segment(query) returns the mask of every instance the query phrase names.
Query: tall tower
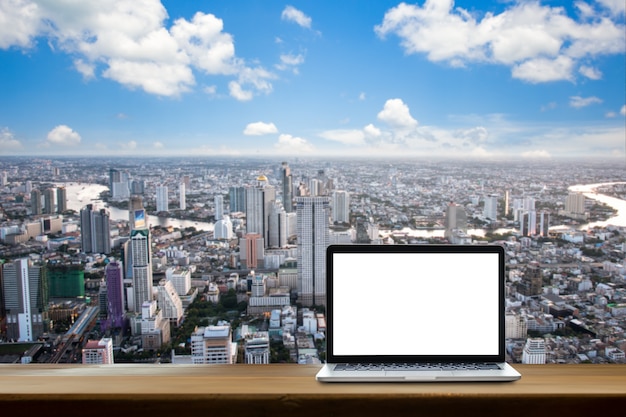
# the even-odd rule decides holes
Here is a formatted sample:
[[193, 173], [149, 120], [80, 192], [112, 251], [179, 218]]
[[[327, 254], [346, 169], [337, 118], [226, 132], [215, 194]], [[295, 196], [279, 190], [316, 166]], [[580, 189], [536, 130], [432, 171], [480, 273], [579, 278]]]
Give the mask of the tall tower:
[[273, 248], [283, 247], [287, 245], [288, 241], [287, 213], [279, 202], [273, 201], [270, 206], [270, 211], [268, 219], [269, 223], [269, 235], [267, 243], [267, 246]]
[[82, 249], [84, 253], [98, 253], [109, 254], [111, 250], [110, 228], [109, 221], [109, 212], [105, 209], [95, 210], [95, 208], [91, 203], [80, 210], [81, 238]]
[[61, 214], [67, 210], [67, 195], [66, 188], [62, 187], [58, 187], [56, 191], [57, 203], [57, 213]]
[[185, 182], [181, 182], [179, 185], [179, 200], [180, 200], [179, 204], [180, 210], [186, 210], [186, 186]]
[[55, 200], [56, 198], [56, 189], [54, 188], [48, 188], [44, 190], [44, 203], [43, 212], [46, 214], [52, 214], [56, 212]]
[[169, 210], [168, 199], [168, 187], [164, 185], [158, 185], [156, 191], [156, 208], [157, 212], [166, 212]]
[[345, 191], [337, 190], [332, 192], [332, 218], [333, 222], [344, 223], [350, 223], [349, 213], [350, 215], [350, 198], [349, 193]]
[[326, 249], [329, 243], [329, 228], [330, 206], [329, 197], [296, 197], [297, 231], [297, 257], [298, 279], [298, 298], [301, 303], [306, 306], [326, 304], [326, 285], [325, 281], [326, 273], [325, 267], [326, 259]]
[[293, 212], [293, 186], [292, 177], [289, 166], [287, 162], [282, 162], [281, 168], [282, 186], [282, 198], [284, 210], [288, 213]]
[[125, 309], [124, 308], [124, 291], [123, 272], [122, 263], [115, 261], [108, 263], [105, 269], [105, 276], [107, 288], [107, 321], [110, 327], [115, 328], [123, 327]]
[[267, 243], [269, 240], [269, 223], [268, 218], [270, 211], [270, 207], [276, 196], [276, 192], [273, 186], [268, 185], [268, 180], [266, 176], [262, 175], [257, 178], [257, 186], [247, 188], [246, 193], [246, 233], [259, 233]]
[[144, 209], [143, 202], [143, 198], [139, 195], [131, 195], [129, 199], [129, 205], [128, 209], [129, 215], [129, 227], [131, 230], [135, 228], [134, 223], [134, 215], [135, 211]]
[[35, 215], [39, 215], [42, 214], [43, 208], [42, 210], [41, 194], [40, 190], [36, 189], [32, 189], [30, 193], [31, 203], [31, 214]]
[[229, 197], [230, 213], [237, 212], [246, 212], [246, 188], [242, 187], [229, 187]]
[[3, 277], [2, 284], [3, 299], [7, 322], [7, 338], [19, 341], [34, 341], [43, 334], [48, 292], [46, 278], [42, 267], [29, 265], [28, 259], [24, 258], [7, 263], [2, 266]]
[[131, 230], [130, 242], [131, 240], [131, 253], [133, 277], [134, 303], [135, 311], [140, 311], [144, 302], [148, 301], [152, 301], [152, 291], [153, 281], [151, 259], [151, 239], [149, 230], [145, 228]]
[[497, 220], [497, 211], [498, 195], [492, 194], [485, 197], [483, 214], [485, 218], [493, 221]]
[[450, 239], [454, 234], [454, 230], [460, 230], [467, 233], [467, 215], [464, 207], [453, 203], [450, 203], [446, 209], [445, 226], [446, 227], [445, 234], [446, 238]]
[[217, 221], [221, 220], [224, 216], [224, 211], [223, 196], [221, 195], [217, 195], [214, 197], [215, 213], [215, 221]]

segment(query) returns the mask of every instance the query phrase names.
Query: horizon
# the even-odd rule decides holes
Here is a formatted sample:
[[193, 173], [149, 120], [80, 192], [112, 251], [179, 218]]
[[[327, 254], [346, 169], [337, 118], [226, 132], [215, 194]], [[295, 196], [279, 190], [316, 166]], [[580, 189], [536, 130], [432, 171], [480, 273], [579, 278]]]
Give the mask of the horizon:
[[541, 161], [596, 158], [621, 163], [626, 156], [626, 36], [626, 5], [622, 0], [556, 1], [422, 1], [410, 4], [387, 0], [368, 3], [318, 1], [262, 2], [246, 0], [233, 7], [227, 2], [156, 0], [53, 3], [39, 0], [9, 0], [0, 5], [0, 60], [4, 69], [0, 76], [0, 156], [79, 157], [97, 156], [118, 157], [212, 157], [341, 158], [439, 158], [483, 161], [519, 159]]

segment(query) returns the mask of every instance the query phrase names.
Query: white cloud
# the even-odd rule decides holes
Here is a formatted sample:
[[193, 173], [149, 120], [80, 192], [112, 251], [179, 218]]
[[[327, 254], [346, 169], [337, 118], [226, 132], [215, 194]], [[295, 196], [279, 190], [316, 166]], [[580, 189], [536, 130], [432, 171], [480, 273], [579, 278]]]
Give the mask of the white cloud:
[[156, 149], [162, 149], [166, 146], [161, 142], [159, 141], [155, 141], [152, 146]]
[[410, 114], [408, 106], [400, 99], [390, 99], [386, 101], [383, 109], [378, 114], [378, 119], [393, 127], [401, 130], [417, 128], [418, 122]]
[[626, 14], [626, 3], [622, 0], [598, 0], [599, 4], [600, 3], [609, 9], [613, 14], [617, 16]]
[[594, 96], [585, 98], [578, 96], [573, 96], [571, 97], [570, 98], [570, 106], [576, 108], [581, 108], [589, 106], [589, 105], [602, 103], [602, 100], [599, 98]]
[[307, 140], [299, 137], [295, 137], [291, 135], [287, 134], [281, 134], [278, 139], [278, 142], [274, 144], [274, 148], [277, 152], [285, 154], [304, 153], [309, 153], [313, 152], [314, 148]]
[[309, 16], [306, 15], [301, 11], [292, 6], [288, 5], [283, 10], [280, 17], [284, 20], [293, 22], [304, 28], [311, 28], [312, 20]]
[[[401, 44], [407, 54], [425, 54], [432, 62], [445, 62], [452, 66], [465, 66], [470, 63], [481, 62], [510, 66], [513, 77], [532, 82], [546, 82], [558, 80], [574, 81], [574, 70], [583, 59], [587, 62], [591, 58], [602, 55], [623, 53], [626, 48], [623, 19], [613, 16], [605, 9], [592, 7], [579, 2], [580, 22], [568, 16], [565, 7], [553, 7], [536, 2], [506, 2], [506, 9], [497, 15], [492, 12], [483, 13], [482, 18], [476, 13], [454, 6], [453, 0], [426, 0], [423, 6], [402, 3], [386, 12], [382, 22], [373, 29], [382, 38], [391, 34], [398, 36]], [[623, 9], [623, 0], [604, 0], [613, 11]], [[588, 67], [581, 72], [585, 77], [598, 76], [599, 70]]]
[[78, 145], [81, 141], [81, 136], [75, 131], [66, 125], [58, 125], [49, 132], [47, 136], [47, 144], [52, 145], [69, 146], [73, 146]]
[[579, 72], [586, 77], [593, 80], [598, 80], [602, 78], [602, 72], [596, 68], [583, 65], [579, 68]]
[[0, 129], [0, 152], [6, 150], [16, 149], [22, 146], [20, 142], [15, 138], [13, 134], [8, 128], [4, 127]]
[[339, 129], [335, 130], [331, 130], [322, 132], [319, 136], [325, 139], [342, 143], [346, 145], [361, 145], [365, 144], [365, 135], [364, 131], [355, 129], [352, 130], [348, 129]]
[[623, 105], [620, 110], [620, 114], [624, 116], [626, 116], [626, 105]]
[[301, 54], [296, 55], [288, 54], [282, 54], [280, 57], [280, 63], [276, 65], [276, 68], [280, 70], [287, 70], [291, 69], [294, 73], [298, 74], [298, 66], [304, 63], [304, 56]]
[[253, 97], [253, 92], [244, 90], [239, 83], [235, 81], [231, 81], [229, 84], [229, 91], [231, 96], [240, 101], [250, 101]]
[[359, 97], [358, 97], [360, 101], [364, 101], [366, 99], [366, 95], [365, 92], [361, 92], [359, 95]]
[[250, 135], [254, 136], [270, 134], [277, 133], [278, 130], [274, 123], [255, 122], [253, 123], [249, 123], [243, 131], [244, 135]]
[[[174, 97], [191, 90], [196, 84], [194, 72], [198, 71], [209, 75], [222, 75], [235, 77], [240, 86], [248, 83], [247, 90], [243, 95], [252, 97], [257, 89], [262, 93], [271, 92], [271, 85], [268, 80], [274, 76], [261, 68], [249, 68], [243, 59], [236, 57], [233, 36], [224, 31], [223, 21], [212, 14], [198, 12], [189, 20], [182, 18], [176, 19], [169, 29], [165, 26], [168, 16], [166, 10], [159, 0], [100, 0], [95, 2], [32, 0], [3, 0], [0, 4], [0, 48], [18, 47], [31, 48], [37, 36], [47, 37], [49, 44], [73, 56], [75, 69], [87, 80], [101, 75], [132, 89], [139, 88], [151, 94]], [[257, 75], [253, 80], [249, 80], [251, 72]]]

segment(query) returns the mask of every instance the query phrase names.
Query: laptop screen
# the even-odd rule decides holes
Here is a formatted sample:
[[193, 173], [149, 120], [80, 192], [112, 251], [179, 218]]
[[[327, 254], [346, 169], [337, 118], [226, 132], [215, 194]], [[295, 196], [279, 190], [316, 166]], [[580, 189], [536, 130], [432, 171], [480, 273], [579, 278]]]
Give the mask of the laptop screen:
[[498, 246], [420, 245], [337, 245], [328, 249], [327, 291], [328, 339], [328, 361], [370, 358], [373, 362], [384, 357], [402, 358], [423, 357], [445, 360], [476, 358], [484, 360], [503, 360], [503, 322], [504, 250]]

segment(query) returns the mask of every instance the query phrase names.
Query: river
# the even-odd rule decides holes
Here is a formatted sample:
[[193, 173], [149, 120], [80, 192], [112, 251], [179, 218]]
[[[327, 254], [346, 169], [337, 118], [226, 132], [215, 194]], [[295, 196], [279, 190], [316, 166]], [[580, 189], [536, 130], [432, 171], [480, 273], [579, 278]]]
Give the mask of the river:
[[[96, 184], [71, 182], [73, 183], [57, 183], [56, 186], [65, 186], [67, 194], [67, 208], [79, 212], [82, 208], [88, 204], [93, 204], [98, 208], [106, 208], [110, 213], [111, 220], [129, 220], [129, 211], [109, 206], [99, 198], [102, 192], [108, 190], [107, 186]], [[172, 227], [182, 229], [193, 227], [197, 230], [206, 231], [213, 231], [214, 227], [213, 223], [199, 221], [175, 219], [148, 215], [147, 220], [150, 227], [158, 226], [165, 227]]]
[[[108, 209], [112, 220], [129, 220], [128, 210], [124, 210], [108, 206], [98, 198], [102, 192], [108, 190], [108, 187], [99, 184], [81, 183], [71, 182], [73, 183], [60, 183], [56, 186], [65, 186], [67, 193], [67, 207], [78, 212], [86, 205], [91, 203], [99, 207]], [[605, 227], [609, 225], [621, 227], [626, 227], [626, 201], [618, 198], [596, 193], [596, 189], [602, 186], [620, 184], [626, 184], [626, 182], [617, 182], [613, 183], [607, 183], [584, 185], [575, 185], [568, 188], [573, 192], [581, 192], [588, 198], [607, 204], [617, 210], [617, 215], [604, 221], [589, 223], [579, 228], [583, 230], [598, 227]], [[188, 220], [182, 220], [149, 215], [148, 222], [151, 227], [156, 226], [168, 227], [170, 226], [181, 229], [192, 227], [204, 231], [213, 231], [214, 223]], [[421, 229], [417, 230], [408, 228], [395, 231], [407, 234], [407, 236], [424, 238], [443, 237], [445, 230], [437, 229]], [[469, 235], [483, 236], [486, 232], [482, 229], [467, 230]], [[512, 229], [497, 229], [494, 233], [508, 233]], [[381, 234], [386, 235], [392, 232], [381, 230]], [[554, 226], [558, 228], [563, 226]]]

